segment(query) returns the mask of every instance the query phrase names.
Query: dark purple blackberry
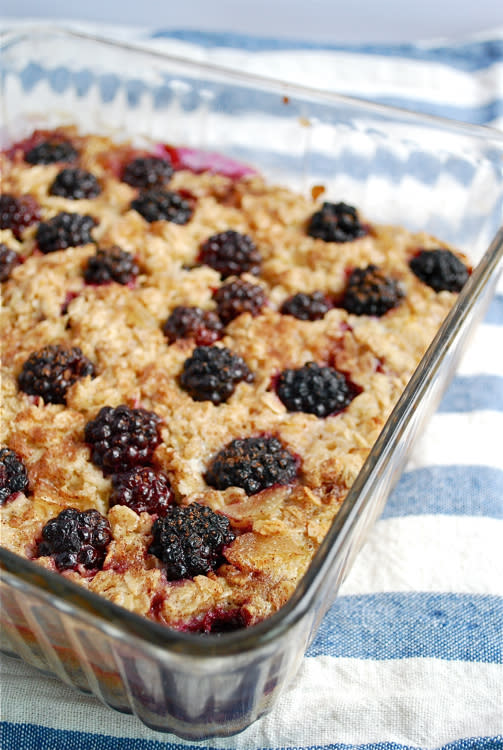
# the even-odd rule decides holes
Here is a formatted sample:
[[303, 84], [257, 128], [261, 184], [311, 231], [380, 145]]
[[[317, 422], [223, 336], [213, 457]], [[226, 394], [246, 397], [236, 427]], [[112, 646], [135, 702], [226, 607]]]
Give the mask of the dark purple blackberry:
[[28, 487], [28, 477], [26, 468], [18, 455], [13, 451], [7, 448], [0, 448], [0, 505], [2, 505], [10, 499], [13, 494], [20, 492], [25, 492]]
[[123, 505], [128, 507], [137, 513], [146, 512], [151, 514], [164, 515], [169, 507], [174, 501], [174, 494], [168, 477], [164, 472], [155, 470], [147, 466], [133, 468], [128, 472], [112, 475], [112, 482], [113, 489], [110, 498], [110, 506]]
[[8, 194], [2, 194], [0, 197], [0, 229], [10, 229], [17, 239], [21, 239], [23, 231], [29, 226], [36, 222], [40, 219], [39, 203], [31, 195], [22, 195], [18, 197]]
[[397, 306], [404, 295], [397, 281], [385, 275], [377, 266], [371, 264], [365, 268], [354, 269], [350, 275], [341, 306], [351, 313], [358, 315], [382, 316], [389, 310]]
[[42, 531], [42, 539], [38, 545], [37, 557], [52, 556], [58, 570], [76, 569], [80, 566], [87, 570], [96, 570], [102, 567], [112, 535], [108, 520], [95, 509], [80, 511], [74, 508], [66, 508], [56, 517], [48, 521]]
[[163, 327], [163, 332], [170, 344], [179, 339], [193, 339], [197, 345], [204, 346], [210, 345], [221, 337], [223, 329], [223, 325], [216, 313], [204, 310], [198, 307], [176, 306], [166, 321]]
[[254, 317], [258, 315], [265, 304], [267, 300], [264, 290], [259, 285], [255, 285], [242, 279], [238, 279], [221, 286], [214, 294], [214, 298], [216, 302], [218, 314], [224, 325], [226, 325], [243, 313], [248, 312]]
[[101, 408], [96, 418], [87, 423], [85, 430], [85, 440], [91, 447], [91, 459], [94, 464], [102, 468], [105, 473], [120, 473], [140, 465], [145, 465], [149, 463], [157, 446], [161, 443], [160, 428], [160, 417], [156, 414], [141, 408], [130, 408], [124, 404], [117, 407], [106, 406]]
[[157, 519], [152, 526], [153, 540], [148, 551], [165, 563], [167, 580], [178, 580], [199, 575], [206, 575], [217, 568], [224, 561], [223, 549], [235, 539], [235, 534], [230, 525], [228, 518], [198, 503], [193, 503], [187, 506], [171, 506], [164, 517]]
[[423, 282], [438, 292], [445, 290], [452, 292], [459, 292], [468, 279], [469, 275], [468, 270], [461, 260], [453, 253], [449, 250], [439, 248], [430, 250], [422, 249], [416, 256], [412, 258], [409, 265], [414, 274]]
[[336, 242], [340, 243], [352, 241], [367, 234], [367, 230], [360, 223], [356, 209], [352, 206], [341, 202], [336, 204], [328, 202], [324, 202], [321, 210], [314, 213], [310, 220], [307, 233], [312, 237], [321, 239], [327, 242]]
[[183, 225], [189, 221], [192, 215], [193, 210], [189, 202], [182, 197], [179, 193], [158, 188], [155, 188], [150, 190], [142, 191], [138, 197], [131, 202], [131, 207], [140, 213], [146, 221], [150, 222], [165, 220], [176, 224]]
[[122, 181], [134, 187], [145, 189], [162, 185], [168, 182], [173, 174], [173, 168], [168, 160], [153, 156], [148, 157], [140, 157], [133, 160], [126, 165], [122, 174]]
[[62, 212], [45, 222], [41, 222], [37, 229], [36, 238], [40, 251], [45, 254], [53, 252], [70, 247], [85, 245], [94, 242], [90, 232], [97, 222], [92, 216], [75, 213]]
[[21, 263], [21, 258], [19, 254], [4, 244], [0, 242], [0, 282], [4, 282], [8, 280], [14, 268]]
[[180, 379], [180, 385], [195, 401], [210, 401], [216, 405], [226, 401], [233, 393], [238, 383], [243, 381], [249, 383], [253, 381], [254, 377], [243, 359], [226, 348], [198, 346], [185, 362]]
[[300, 368], [284, 370], [279, 376], [276, 386], [277, 395], [289, 412], [303, 412], [313, 414], [320, 418], [339, 412], [349, 405], [354, 395], [344, 375], [333, 368], [328, 366], [322, 367], [312, 361]]
[[18, 383], [21, 390], [28, 394], [42, 397], [45, 403], [65, 404], [68, 389], [79, 379], [88, 376], [94, 376], [95, 370], [94, 365], [86, 358], [78, 347], [66, 348], [59, 345], [49, 345], [38, 351], [31, 354], [24, 364], [18, 378]]
[[78, 168], [66, 168], [59, 173], [54, 180], [49, 189], [49, 194], [73, 200], [93, 199], [100, 195], [101, 191], [101, 187], [95, 175], [85, 170]]
[[290, 297], [284, 301], [280, 309], [281, 314], [290, 315], [300, 320], [311, 321], [322, 319], [332, 306], [330, 301], [327, 296], [320, 291], [316, 291], [310, 294], [302, 293], [298, 293]]
[[137, 264], [133, 255], [117, 246], [113, 246], [108, 248], [98, 248], [95, 255], [89, 258], [84, 273], [85, 283], [100, 285], [106, 284], [114, 282], [125, 285], [134, 281], [140, 272], [139, 266]]
[[38, 164], [46, 165], [58, 162], [74, 162], [78, 157], [78, 153], [74, 146], [69, 142], [65, 141], [45, 141], [33, 147], [26, 152], [24, 157], [25, 161], [33, 165]]
[[223, 279], [232, 276], [238, 276], [246, 272], [256, 275], [260, 274], [261, 262], [261, 256], [254, 242], [249, 236], [233, 230], [229, 230], [212, 236], [202, 244], [200, 254], [198, 259], [200, 263], [208, 265], [220, 273]]
[[240, 487], [245, 490], [247, 494], [251, 495], [274, 485], [285, 485], [295, 480], [298, 468], [298, 461], [282, 444], [276, 437], [252, 437], [243, 439], [234, 439], [214, 457], [205, 476], [206, 482], [217, 489], [222, 490], [232, 486]]

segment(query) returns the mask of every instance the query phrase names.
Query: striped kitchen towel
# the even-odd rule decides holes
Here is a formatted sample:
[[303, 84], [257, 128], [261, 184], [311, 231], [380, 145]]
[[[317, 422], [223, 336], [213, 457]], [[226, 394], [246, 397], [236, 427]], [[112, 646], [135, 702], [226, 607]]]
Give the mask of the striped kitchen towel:
[[[234, 738], [195, 744], [152, 732], [132, 717], [113, 713], [93, 698], [78, 695], [65, 686], [8, 657], [2, 657], [2, 747], [9, 750], [176, 750], [186, 748], [241, 750], [492, 750], [503, 747], [503, 367], [503, 289], [502, 285], [463, 359], [455, 379], [415, 451], [404, 474], [305, 657], [300, 671], [271, 713]], [[395, 105], [503, 129], [503, 30], [456, 43], [386, 46], [325, 45], [206, 33], [109, 28], [106, 35], [139, 41], [178, 54], [277, 77]]]

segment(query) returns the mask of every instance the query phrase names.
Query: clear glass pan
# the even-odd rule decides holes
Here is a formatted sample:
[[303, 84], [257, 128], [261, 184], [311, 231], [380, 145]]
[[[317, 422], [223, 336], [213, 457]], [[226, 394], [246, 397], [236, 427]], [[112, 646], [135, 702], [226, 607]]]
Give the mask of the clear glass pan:
[[418, 435], [446, 389], [471, 332], [483, 316], [494, 292], [503, 255], [503, 135], [486, 128], [467, 126], [321, 92], [244, 75], [58, 29], [41, 29], [3, 36], [1, 50], [1, 144], [20, 139], [35, 127], [73, 123], [85, 132], [103, 132], [118, 137], [141, 137], [210, 150], [250, 163], [270, 179], [303, 192], [324, 183], [328, 197], [356, 204], [370, 219], [383, 223], [396, 223], [435, 234], [466, 252], [476, 265], [470, 279], [395, 408], [333, 524], [291, 600], [275, 616], [247, 630], [207, 637], [171, 631], [125, 610], [4, 549], [0, 549], [2, 649], [98, 698], [116, 710], [135, 713], [148, 727], [196, 740], [239, 732], [271, 708], [281, 690], [294, 675], [308, 645], [398, 477]]

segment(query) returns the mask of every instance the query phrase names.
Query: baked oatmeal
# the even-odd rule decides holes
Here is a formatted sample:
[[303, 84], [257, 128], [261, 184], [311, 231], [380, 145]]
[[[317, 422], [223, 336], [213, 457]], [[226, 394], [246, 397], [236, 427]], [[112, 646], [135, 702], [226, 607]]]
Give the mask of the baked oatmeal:
[[0, 277], [2, 284], [2, 405], [0, 483], [3, 546], [129, 609], [178, 630], [213, 632], [251, 625], [271, 615], [288, 600], [335, 516], [396, 401], [470, 273], [464, 256], [432, 236], [365, 221], [354, 206], [325, 200], [318, 187], [309, 198], [268, 182], [249, 168], [231, 175], [186, 169], [180, 151], [170, 147], [141, 148], [69, 129], [36, 132], [1, 155], [2, 191], [0, 202]]

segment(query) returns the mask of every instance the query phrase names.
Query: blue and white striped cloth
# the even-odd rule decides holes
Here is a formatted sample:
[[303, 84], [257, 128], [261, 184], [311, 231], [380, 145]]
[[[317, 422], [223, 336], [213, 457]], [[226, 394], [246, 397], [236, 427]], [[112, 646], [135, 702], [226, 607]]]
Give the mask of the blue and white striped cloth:
[[[7, 750], [175, 750], [187, 748], [242, 750], [493, 750], [503, 745], [503, 293], [502, 286], [462, 362], [454, 380], [341, 591], [341, 596], [324, 620], [296, 678], [272, 712], [237, 737], [193, 744], [149, 731], [133, 717], [113, 713], [96, 700], [78, 695], [67, 687], [12, 659], [2, 658], [3, 747]], [[290, 80], [470, 122], [503, 128], [503, 30], [457, 43], [386, 46], [319, 45], [205, 33], [110, 29], [108, 34], [145, 42], [164, 50]]]

